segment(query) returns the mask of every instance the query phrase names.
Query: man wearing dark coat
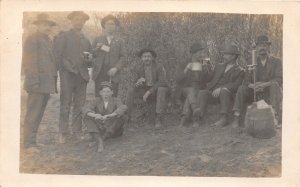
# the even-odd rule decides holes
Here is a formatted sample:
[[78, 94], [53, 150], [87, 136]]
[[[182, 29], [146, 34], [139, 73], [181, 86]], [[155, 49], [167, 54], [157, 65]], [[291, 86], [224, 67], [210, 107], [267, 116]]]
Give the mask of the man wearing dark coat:
[[118, 94], [118, 88], [120, 80], [120, 73], [125, 63], [125, 46], [124, 42], [121, 38], [116, 35], [117, 28], [121, 25], [119, 21], [115, 16], [109, 15], [102, 19], [101, 25], [104, 30], [104, 34], [101, 35], [95, 38], [92, 44], [93, 51], [93, 55], [95, 59], [93, 65], [92, 78], [95, 82], [95, 97], [99, 96], [99, 86], [101, 82], [106, 81], [111, 81], [112, 86], [115, 98]]
[[39, 151], [36, 140], [36, 137], [39, 125], [42, 119], [50, 94], [56, 92], [57, 66], [56, 59], [54, 55], [53, 50], [52, 42], [49, 37], [50, 32], [52, 27], [56, 25], [56, 23], [48, 19], [48, 14], [39, 14], [36, 21], [32, 22], [37, 26], [37, 32], [28, 37], [24, 44], [23, 51], [23, 56], [22, 61], [23, 69], [25, 74], [24, 87], [28, 94], [27, 101], [27, 107], [24, 124], [24, 145], [25, 149], [35, 151]]
[[131, 112], [133, 108], [134, 98], [142, 98], [144, 102], [156, 102], [156, 108], [155, 127], [159, 129], [162, 125], [162, 119], [165, 112], [166, 106], [167, 105], [166, 100], [166, 96], [169, 90], [166, 78], [166, 73], [164, 67], [160, 64], [155, 61], [155, 59], [157, 56], [156, 52], [152, 49], [144, 48], [139, 53], [139, 57], [141, 58], [142, 64], [138, 67], [136, 71], [137, 77], [134, 87], [129, 89], [127, 94], [126, 103], [128, 110], [128, 115], [130, 120]]
[[220, 110], [221, 118], [213, 125], [218, 126], [223, 126], [228, 124], [229, 115], [232, 110], [233, 97], [236, 92], [238, 88], [242, 83], [245, 75], [244, 70], [236, 63], [237, 59], [240, 54], [237, 46], [233, 45], [226, 45], [224, 49], [220, 52], [223, 54], [223, 63], [216, 64], [213, 72], [211, 75], [211, 80], [207, 84], [205, 89], [199, 91], [197, 100], [198, 108], [194, 111], [193, 115], [199, 117], [201, 122], [208, 104], [213, 103], [220, 103]]
[[281, 124], [281, 107], [280, 107], [282, 100], [282, 63], [280, 59], [270, 55], [270, 47], [271, 43], [266, 35], [262, 35], [257, 37], [256, 44], [255, 49], [256, 47], [257, 55], [256, 62], [257, 64], [255, 69], [256, 79], [256, 85], [253, 84], [253, 71], [248, 71], [246, 78], [245, 83], [239, 87], [236, 95], [233, 109], [235, 118], [232, 125], [235, 128], [239, 127], [243, 119], [248, 105], [253, 99], [254, 92], [253, 88], [256, 87], [256, 94], [259, 99], [263, 99], [275, 109], [276, 114], [279, 124]]
[[70, 30], [60, 33], [55, 40], [55, 50], [57, 55], [60, 68], [59, 67], [60, 79], [60, 103], [61, 101], [60, 110], [60, 117], [59, 124], [60, 134], [59, 143], [65, 143], [68, 131], [69, 121], [69, 115], [71, 106], [73, 103], [72, 120], [72, 129], [77, 139], [82, 139], [82, 115], [81, 111], [86, 99], [86, 89], [89, 78], [88, 67], [92, 66], [91, 65], [90, 60], [91, 56], [86, 57], [85, 52], [91, 52], [91, 45], [89, 40], [82, 34], [81, 30], [85, 23], [89, 19], [88, 15], [81, 11], [75, 11], [70, 13], [67, 17], [71, 22], [72, 26]]
[[191, 60], [186, 66], [182, 72], [181, 76], [178, 76], [177, 80], [178, 84], [182, 89], [183, 95], [185, 95], [185, 101], [183, 106], [183, 110], [182, 112], [183, 116], [181, 120], [180, 126], [185, 126], [187, 122], [191, 120], [193, 112], [197, 107], [196, 101], [199, 90], [204, 89], [208, 80], [209, 75], [212, 70], [208, 63], [207, 58], [206, 43], [200, 43], [196, 42], [191, 45], [190, 50], [191, 56]]

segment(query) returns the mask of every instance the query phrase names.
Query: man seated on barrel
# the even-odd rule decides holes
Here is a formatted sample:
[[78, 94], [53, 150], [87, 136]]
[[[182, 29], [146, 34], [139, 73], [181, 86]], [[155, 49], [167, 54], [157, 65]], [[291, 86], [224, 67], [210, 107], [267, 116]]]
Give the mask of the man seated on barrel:
[[[181, 84], [183, 88], [182, 89], [185, 96], [185, 102], [183, 106], [183, 110], [182, 114], [183, 114], [180, 124], [180, 126], [185, 126], [192, 116], [193, 111], [197, 108], [196, 99], [197, 101], [197, 95], [200, 90], [205, 88], [207, 81], [209, 75], [213, 68], [209, 64], [207, 58], [207, 52], [205, 43], [201, 43], [195, 42], [197, 43], [192, 44], [190, 48], [191, 57], [191, 61], [188, 63], [183, 71], [183, 73], [178, 80]], [[194, 125], [198, 125], [198, 118], [193, 118]]]
[[140, 51], [138, 56], [141, 58], [142, 65], [138, 68], [136, 72], [137, 76], [134, 87], [129, 89], [127, 94], [126, 103], [128, 107], [128, 116], [130, 121], [132, 109], [133, 109], [134, 98], [141, 98], [142, 96], [144, 102], [156, 102], [156, 108], [155, 127], [160, 128], [162, 124], [162, 119], [167, 105], [166, 100], [166, 95], [168, 91], [168, 85], [166, 79], [166, 73], [164, 67], [160, 64], [155, 61], [157, 55], [155, 51], [151, 49], [144, 48]]
[[[270, 47], [271, 43], [266, 35], [262, 35], [257, 38], [255, 48], [257, 54], [256, 59], [256, 67], [253, 68], [256, 69], [248, 72], [244, 84], [239, 87], [236, 95], [233, 109], [234, 113], [234, 120], [232, 126], [235, 128], [239, 127], [243, 119], [246, 112], [247, 105], [253, 101], [254, 97], [254, 92], [253, 88], [256, 87], [257, 100], [263, 99], [275, 109], [276, 115], [278, 119], [279, 124], [281, 124], [281, 111], [280, 106], [282, 99], [282, 65], [281, 60], [270, 55]], [[254, 71], [255, 73], [256, 85], [253, 84]]]
[[91, 141], [90, 146], [92, 146], [98, 142], [98, 147], [97, 152], [102, 152], [104, 148], [103, 141], [109, 138], [112, 138], [120, 136], [123, 134], [123, 126], [125, 121], [123, 116], [127, 109], [127, 106], [123, 104], [119, 98], [112, 97], [113, 94], [111, 82], [102, 82], [100, 85], [100, 89], [99, 93], [100, 97], [97, 97], [91, 102], [83, 108], [84, 122], [86, 124], [88, 132], [89, 132], [92, 138], [92, 143]]
[[237, 46], [233, 45], [226, 45], [224, 49], [221, 52], [223, 56], [223, 63], [216, 64], [213, 72], [209, 78], [211, 78], [210, 82], [208, 82], [205, 89], [199, 91], [197, 101], [198, 107], [193, 113], [193, 115], [199, 117], [201, 122], [204, 116], [205, 111], [209, 103], [220, 103], [220, 109], [221, 119], [212, 125], [219, 126], [224, 126], [228, 124], [229, 116], [230, 111], [232, 111], [232, 107], [233, 99], [235, 93], [239, 86], [242, 82], [244, 78], [244, 72], [242, 68], [237, 64], [237, 59], [240, 54], [239, 50], [238, 50]]

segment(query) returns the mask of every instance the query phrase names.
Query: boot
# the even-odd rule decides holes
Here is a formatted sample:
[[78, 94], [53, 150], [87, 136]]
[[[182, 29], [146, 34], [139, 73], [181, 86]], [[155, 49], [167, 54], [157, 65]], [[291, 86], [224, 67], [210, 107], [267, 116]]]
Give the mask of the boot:
[[184, 115], [181, 119], [180, 124], [179, 126], [182, 127], [187, 126], [188, 118], [188, 117]]
[[226, 125], [227, 125], [228, 120], [226, 115], [222, 115], [221, 119], [212, 125], [218, 127], [222, 127]]
[[157, 114], [155, 120], [155, 128], [157, 129], [161, 128], [162, 124], [162, 118], [161, 114]]
[[66, 143], [66, 133], [60, 133], [59, 136], [59, 143], [62, 144]]
[[238, 128], [239, 126], [239, 116], [234, 116], [234, 119], [231, 125], [233, 129], [234, 128]]
[[196, 128], [200, 126], [199, 121], [199, 117], [197, 116], [193, 116], [193, 122], [192, 127]]
[[193, 116], [197, 117], [201, 117], [202, 113], [201, 115], [201, 111], [200, 108], [195, 108], [197, 109], [193, 110]]

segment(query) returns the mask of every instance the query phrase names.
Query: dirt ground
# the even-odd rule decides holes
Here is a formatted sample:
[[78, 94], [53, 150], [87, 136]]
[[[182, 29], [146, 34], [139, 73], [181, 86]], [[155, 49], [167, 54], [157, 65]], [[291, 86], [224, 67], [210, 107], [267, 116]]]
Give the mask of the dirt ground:
[[[24, 153], [21, 144], [20, 163], [20, 172], [25, 173], [60, 174], [97, 175], [125, 175], [168, 176], [191, 176], [232, 177], [279, 177], [281, 174], [281, 130], [278, 130], [276, 136], [270, 139], [256, 139], [239, 130], [233, 130], [228, 126], [221, 128], [217, 128], [207, 125], [202, 126], [196, 129], [191, 127], [185, 128], [178, 127], [180, 118], [179, 114], [168, 114], [164, 122], [164, 127], [159, 130], [155, 130], [153, 124], [149, 121], [144, 122], [140, 121], [126, 126], [123, 136], [119, 138], [108, 140], [105, 144], [105, 151], [101, 153], [96, 153], [96, 147], [89, 148], [87, 141], [78, 142], [73, 140], [63, 145], [57, 144], [58, 134], [59, 104], [59, 95], [52, 95], [48, 103], [46, 111], [38, 132], [38, 142], [45, 145], [39, 154], [33, 154], [29, 155]], [[22, 127], [24, 117], [26, 98], [26, 94], [22, 91], [22, 104], [21, 125]], [[89, 83], [88, 94], [88, 98], [92, 98], [92, 85]]]

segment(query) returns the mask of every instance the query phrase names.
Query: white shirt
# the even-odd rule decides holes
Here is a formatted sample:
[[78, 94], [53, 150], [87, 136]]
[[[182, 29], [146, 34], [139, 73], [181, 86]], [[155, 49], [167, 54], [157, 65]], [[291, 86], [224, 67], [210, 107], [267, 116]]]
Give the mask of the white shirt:
[[267, 61], [267, 59], [263, 60], [261, 60], [262, 65], [265, 66]]
[[113, 38], [113, 36], [107, 36], [108, 44], [110, 44]]
[[106, 103], [104, 100], [104, 108], [107, 109], [108, 104], [108, 100]]

